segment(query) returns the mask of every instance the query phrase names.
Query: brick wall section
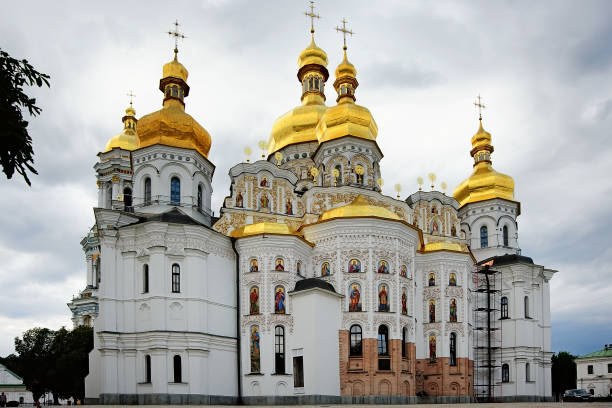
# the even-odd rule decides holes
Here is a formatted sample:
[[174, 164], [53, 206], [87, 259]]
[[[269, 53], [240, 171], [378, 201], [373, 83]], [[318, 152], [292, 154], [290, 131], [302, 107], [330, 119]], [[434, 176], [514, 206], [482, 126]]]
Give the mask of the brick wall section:
[[362, 357], [349, 357], [349, 336], [348, 331], [342, 329], [339, 333], [339, 340], [340, 354], [339, 363], [341, 395], [346, 396], [389, 395], [415, 395], [415, 343], [407, 343], [407, 357], [402, 359], [401, 346], [401, 340], [393, 339], [389, 341], [389, 347], [391, 362], [391, 371], [378, 371], [378, 356], [377, 339], [369, 338], [364, 338], [362, 342]]
[[416, 392], [425, 391], [428, 396], [469, 396], [473, 395], [473, 361], [463, 358], [457, 358], [457, 366], [449, 366], [449, 358], [445, 357], [440, 357], [433, 363], [428, 359], [418, 359], [416, 362]]

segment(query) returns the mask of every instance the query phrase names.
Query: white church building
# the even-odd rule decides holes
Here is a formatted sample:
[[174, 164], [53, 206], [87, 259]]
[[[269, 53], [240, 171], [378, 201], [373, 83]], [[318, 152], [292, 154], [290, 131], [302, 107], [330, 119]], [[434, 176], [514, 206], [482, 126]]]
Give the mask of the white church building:
[[[299, 103], [275, 121], [267, 144], [268, 158], [235, 164], [229, 171], [230, 185], [217, 218], [211, 209], [212, 183], [215, 167], [209, 156], [212, 137], [186, 110], [188, 71], [175, 57], [163, 67], [159, 88], [163, 94], [162, 109], [138, 118], [131, 104], [123, 118], [124, 130], [112, 137], [94, 165], [99, 193], [94, 225], [82, 242], [87, 264], [86, 289], [69, 303], [75, 325], [93, 325], [95, 338], [86, 381], [86, 403], [115, 404], [282, 404], [466, 402], [476, 399], [539, 401], [551, 399], [549, 281], [555, 272], [533, 263], [518, 249], [519, 202], [514, 199], [514, 181], [491, 168], [491, 135], [481, 125], [472, 139], [473, 174], [449, 196], [439, 191], [418, 191], [402, 200], [381, 194], [381, 150], [377, 143], [378, 127], [369, 109], [356, 103], [357, 69], [348, 61], [346, 45], [339, 55], [333, 86], [336, 95], [326, 104], [325, 85], [329, 78], [327, 53], [315, 44], [314, 28], [310, 44], [298, 55]], [[487, 308], [496, 344], [481, 348], [477, 297], [485, 293], [499, 306]], [[483, 277], [495, 270], [495, 286], [488, 292], [480, 291]]]

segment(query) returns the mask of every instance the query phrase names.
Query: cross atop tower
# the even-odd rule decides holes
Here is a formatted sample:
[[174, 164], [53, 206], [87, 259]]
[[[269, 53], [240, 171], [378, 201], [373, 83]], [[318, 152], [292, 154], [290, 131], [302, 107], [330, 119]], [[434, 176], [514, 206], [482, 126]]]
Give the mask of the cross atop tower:
[[175, 55], [175, 59], [177, 58], [178, 50], [178, 40], [186, 38], [186, 36], [178, 31], [178, 28], [180, 25], [176, 19], [174, 23], [173, 23], [175, 27], [173, 31], [168, 31], [167, 34], [172, 37], [174, 37], [175, 45], [174, 51]]
[[130, 90], [126, 94], [130, 99], [129, 104], [130, 102], [130, 107], [132, 107], [133, 97], [137, 96], [132, 92], [134, 91]]
[[303, 12], [306, 16], [310, 17], [311, 21], [311, 29], [310, 31], [313, 36], [315, 31], [314, 28], [314, 20], [315, 18], [320, 19], [319, 15], [314, 13], [314, 7], [315, 9], [314, 1], [310, 0], [310, 7], [309, 5], [310, 11]]
[[481, 97], [479, 94], [477, 97], [477, 102], [474, 102], [474, 105], [478, 108], [479, 114], [479, 120], [482, 121], [482, 109], [486, 108], [485, 107], [485, 106], [481, 101]]
[[347, 47], [346, 42], [346, 35], [349, 34], [352, 36], [355, 33], [345, 27], [347, 22], [343, 17], [342, 22], [342, 26], [341, 28], [337, 26], [335, 29], [338, 32], [342, 32], [343, 34], [343, 40], [344, 44], [343, 48], [346, 52]]

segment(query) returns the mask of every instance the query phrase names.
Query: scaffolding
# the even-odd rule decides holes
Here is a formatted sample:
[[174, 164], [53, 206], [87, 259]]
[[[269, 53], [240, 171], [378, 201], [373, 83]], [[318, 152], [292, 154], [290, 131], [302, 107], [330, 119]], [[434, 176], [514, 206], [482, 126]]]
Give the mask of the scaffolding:
[[478, 266], [473, 273], [473, 287], [472, 291], [473, 297], [473, 327], [474, 369], [474, 397], [479, 402], [492, 402], [501, 399], [500, 375], [501, 359], [501, 322], [499, 318], [501, 283], [501, 273], [492, 269], [488, 266]]

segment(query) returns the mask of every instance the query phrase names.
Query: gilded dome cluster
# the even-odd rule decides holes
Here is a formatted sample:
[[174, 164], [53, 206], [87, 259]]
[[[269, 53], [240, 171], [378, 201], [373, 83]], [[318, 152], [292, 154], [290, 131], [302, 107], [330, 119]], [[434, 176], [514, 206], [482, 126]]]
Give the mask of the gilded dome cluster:
[[135, 150], [138, 146], [138, 140], [136, 132], [136, 126], [137, 120], [135, 116], [136, 112], [131, 105], [125, 111], [126, 114], [122, 119], [125, 128], [118, 134], [112, 137], [105, 146], [104, 152], [108, 152], [115, 148], [118, 148], [130, 151]]

